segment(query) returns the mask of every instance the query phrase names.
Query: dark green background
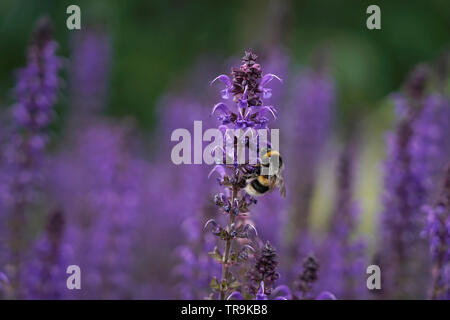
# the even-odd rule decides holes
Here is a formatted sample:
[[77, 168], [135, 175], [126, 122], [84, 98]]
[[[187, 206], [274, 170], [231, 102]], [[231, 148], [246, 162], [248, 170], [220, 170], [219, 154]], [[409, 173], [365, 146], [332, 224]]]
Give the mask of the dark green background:
[[[115, 116], [134, 115], [143, 128], [150, 129], [154, 123], [154, 106], [159, 96], [165, 92], [178, 75], [182, 74], [202, 55], [211, 54], [224, 58], [241, 54], [247, 47], [266, 48], [276, 45], [286, 47], [291, 54], [294, 62], [301, 64], [308, 63], [312, 52], [318, 46], [327, 45], [333, 53], [332, 66], [338, 83], [341, 115], [346, 119], [355, 109], [376, 108], [380, 99], [400, 86], [407, 72], [418, 62], [434, 60], [450, 41], [450, 1], [271, 1], [167, 1], [107, 0], [99, 1], [1, 0], [0, 5], [0, 107], [5, 108], [12, 103], [11, 90], [14, 84], [12, 74], [13, 70], [25, 64], [25, 48], [34, 23], [40, 15], [48, 13], [54, 21], [57, 39], [61, 45], [60, 54], [69, 56], [68, 47], [69, 31], [66, 27], [66, 7], [72, 3], [81, 6], [83, 27], [93, 22], [104, 24], [112, 35], [114, 50], [110, 97], [107, 113]], [[366, 28], [366, 9], [369, 4], [378, 4], [381, 8], [382, 30], [371, 31]]]

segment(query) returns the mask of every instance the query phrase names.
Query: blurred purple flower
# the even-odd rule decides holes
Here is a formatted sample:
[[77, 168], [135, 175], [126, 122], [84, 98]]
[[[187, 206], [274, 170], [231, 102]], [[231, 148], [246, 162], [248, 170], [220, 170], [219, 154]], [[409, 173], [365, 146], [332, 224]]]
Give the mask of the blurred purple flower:
[[336, 182], [336, 187], [337, 197], [331, 219], [329, 231], [319, 250], [320, 258], [323, 263], [322, 275], [318, 287], [325, 289], [332, 289], [335, 294], [344, 299], [363, 299], [368, 292], [365, 283], [365, 274], [364, 269], [366, 265], [365, 252], [365, 242], [359, 237], [355, 238], [354, 234], [357, 228], [359, 211], [357, 204], [353, 199], [354, 169], [354, 144], [348, 143], [342, 152], [338, 162]]
[[281, 262], [281, 271], [288, 281], [294, 281], [298, 271], [298, 262], [307, 255], [318, 252], [319, 244], [314, 233], [310, 231], [308, 226], [311, 199], [313, 198], [317, 175], [317, 171], [325, 151], [325, 147], [330, 137], [332, 126], [332, 118], [336, 97], [334, 80], [328, 72], [326, 63], [321, 61], [316, 66], [304, 70], [291, 80], [294, 84], [289, 93], [286, 106], [288, 110], [280, 116], [280, 122], [284, 132], [288, 132], [281, 141], [282, 153], [286, 163], [295, 163], [295, 165], [286, 166], [285, 172], [287, 189], [292, 191], [287, 193], [287, 202], [282, 210], [283, 238], [285, 243], [282, 248], [284, 252]]
[[430, 201], [435, 200], [439, 191], [436, 187], [445, 171], [445, 167], [450, 156], [450, 141], [448, 137], [450, 134], [450, 99], [439, 93], [432, 93], [423, 100], [423, 108], [416, 120], [412, 125], [413, 135], [409, 146], [411, 155], [411, 170], [415, 175], [423, 177], [422, 184], [425, 194]]
[[[255, 262], [253, 266], [249, 269], [247, 273], [248, 285], [248, 291], [250, 295], [254, 295], [258, 296], [260, 294], [258, 290], [261, 288], [264, 288], [263, 294], [270, 295], [272, 291], [274, 282], [279, 279], [280, 275], [277, 271], [278, 261], [277, 254], [275, 248], [268, 242], [266, 242], [261, 250], [259, 250], [255, 258]], [[263, 284], [261, 287], [261, 283]]]
[[431, 299], [441, 299], [450, 300], [450, 167], [448, 167], [441, 199], [435, 207], [425, 206], [423, 209], [427, 216], [427, 226], [425, 232], [429, 239], [430, 245], [430, 250], [432, 257], [432, 285], [430, 295]]
[[60, 210], [56, 210], [49, 215], [45, 234], [41, 238], [37, 240], [29, 255], [28, 260], [25, 266], [23, 296], [28, 299], [59, 299], [67, 297], [68, 290], [66, 286], [66, 281], [67, 277], [66, 270], [69, 260], [70, 250], [67, 251], [64, 243], [65, 231], [65, 219], [63, 214]]
[[17, 83], [14, 91], [17, 102], [12, 107], [14, 121], [10, 139], [4, 150], [5, 173], [3, 177], [6, 181], [2, 181], [2, 185], [10, 186], [1, 195], [1, 199], [11, 207], [31, 199], [32, 184], [36, 182], [38, 175], [37, 168], [44, 148], [48, 139], [46, 130], [53, 116], [53, 108], [56, 101], [58, 87], [59, 83], [58, 72], [62, 64], [60, 58], [55, 55], [57, 44], [53, 39], [52, 28], [49, 20], [44, 18], [39, 21], [33, 36], [33, 40], [28, 51], [28, 63], [26, 67], [17, 71]]
[[74, 143], [54, 157], [49, 165], [52, 169], [53, 192], [59, 201], [63, 211], [67, 213], [67, 242], [73, 248], [74, 254], [73, 263], [79, 265], [83, 271], [85, 283], [82, 293], [84, 298], [129, 298], [139, 291], [133, 273], [136, 260], [135, 250], [140, 238], [140, 227], [144, 220], [144, 214], [148, 208], [146, 199], [148, 195], [147, 181], [151, 181], [147, 164], [134, 155], [128, 127], [115, 125], [98, 119], [95, 125], [86, 127], [74, 136]]
[[288, 196], [288, 200], [293, 208], [290, 213], [286, 232], [290, 235], [291, 246], [301, 233], [307, 229], [307, 224], [310, 208], [310, 203], [314, 190], [318, 166], [326, 144], [330, 135], [332, 126], [332, 117], [336, 96], [334, 81], [327, 71], [324, 65], [320, 65], [315, 68], [305, 70], [292, 82], [296, 83], [288, 103], [290, 122], [286, 125], [284, 130], [290, 133], [288, 137], [288, 147], [285, 153], [285, 157], [294, 161], [297, 165], [286, 168], [286, 175], [290, 180], [290, 189], [294, 190]]
[[430, 114], [435, 112], [433, 98], [424, 96], [425, 69], [420, 66], [411, 74], [406, 87], [407, 95], [396, 94], [394, 100], [399, 118], [395, 131], [389, 134], [387, 142], [387, 158], [385, 162], [385, 172], [383, 198], [384, 209], [381, 215], [381, 227], [380, 234], [381, 244], [378, 254], [384, 274], [383, 281], [383, 294], [392, 298], [422, 297], [426, 294], [423, 289], [428, 281], [428, 272], [426, 244], [420, 236], [425, 220], [421, 208], [430, 199], [430, 180], [438, 161], [430, 154], [443, 147], [438, 144], [433, 146], [427, 143], [438, 143], [436, 139], [432, 138], [435, 125], [431, 120]]
[[[159, 209], [160, 218], [154, 217], [161, 224], [166, 216], [172, 217], [164, 222], [161, 227], [168, 233], [172, 235], [167, 251], [172, 251], [175, 246], [175, 266], [171, 268], [171, 276], [175, 279], [174, 295], [183, 299], [203, 299], [210, 294], [209, 285], [211, 278], [220, 274], [220, 268], [207, 254], [214, 249], [215, 239], [212, 235], [203, 233], [203, 222], [211, 218], [216, 209], [211, 201], [213, 197], [213, 192], [217, 187], [217, 181], [208, 178], [204, 173], [207, 168], [206, 164], [201, 165], [179, 166], [172, 164], [170, 157], [170, 145], [164, 143], [155, 147], [158, 156], [154, 160], [154, 167], [161, 172], [165, 172], [164, 176], [155, 177], [155, 181], [159, 180], [159, 184], [155, 190], [158, 197], [155, 204]], [[214, 126], [214, 120], [208, 116], [204, 106], [197, 97], [193, 97], [188, 93], [180, 92], [167, 94], [161, 101], [158, 109], [160, 124], [158, 136], [169, 137], [174, 130], [180, 128], [192, 128], [194, 121], [201, 121], [204, 130]], [[194, 67], [200, 70], [212, 68], [206, 60]], [[191, 83], [186, 83], [189, 92], [194, 92], [198, 89]]]
[[[258, 199], [258, 212], [250, 218], [258, 228], [261, 239], [267, 240], [277, 248], [281, 248], [283, 235], [282, 228], [288, 205], [287, 201], [281, 197], [279, 193], [274, 192]], [[289, 56], [281, 50], [273, 49], [262, 62], [266, 69], [278, 75], [283, 79], [288, 79], [289, 75]], [[287, 123], [292, 120], [289, 112], [282, 112], [274, 125], [280, 127], [280, 151], [284, 159], [288, 159], [286, 163], [292, 163], [288, 157], [290, 146], [286, 144], [287, 132]], [[273, 91], [270, 100], [273, 105], [283, 105], [287, 90], [285, 83], [278, 81], [271, 81], [271, 86]], [[286, 180], [286, 185], [290, 182]]]
[[309, 256], [305, 258], [302, 264], [302, 269], [295, 284], [298, 295], [300, 299], [310, 299], [312, 294], [314, 284], [318, 281], [318, 274], [320, 266], [317, 260], [313, 256]]
[[105, 104], [109, 79], [111, 59], [111, 41], [109, 35], [98, 28], [88, 28], [74, 34], [72, 41], [72, 53], [70, 73], [70, 78], [72, 97], [72, 102], [75, 113], [87, 112], [92, 114], [101, 111]]
[[318, 295], [316, 294], [318, 281], [320, 280], [319, 273], [321, 267], [319, 263], [314, 256], [310, 255], [303, 260], [301, 272], [299, 274], [297, 279], [294, 283], [295, 287], [295, 293], [291, 296], [295, 299], [303, 300], [307, 299], [311, 300], [336, 300], [335, 295], [328, 291], [319, 291], [320, 293]]
[[19, 298], [21, 294], [21, 280], [22, 257], [25, 245], [23, 231], [26, 225], [26, 219], [25, 212], [29, 204], [35, 199], [42, 181], [42, 176], [40, 168], [44, 149], [48, 141], [47, 130], [54, 114], [53, 108], [56, 101], [59, 84], [58, 72], [62, 65], [62, 61], [55, 54], [58, 45], [53, 39], [53, 31], [50, 21], [46, 18], [41, 18], [38, 23], [33, 35], [31, 44], [28, 50], [27, 66], [17, 71], [17, 81], [14, 92], [16, 100], [16, 104], [12, 106], [13, 125], [9, 139], [2, 154], [0, 176], [1, 191], [0, 198], [3, 213], [0, 219], [8, 220], [10, 228], [5, 232], [10, 236], [7, 240], [10, 251], [9, 253], [3, 252], [2, 260], [6, 259], [11, 268], [11, 277], [12, 295]]

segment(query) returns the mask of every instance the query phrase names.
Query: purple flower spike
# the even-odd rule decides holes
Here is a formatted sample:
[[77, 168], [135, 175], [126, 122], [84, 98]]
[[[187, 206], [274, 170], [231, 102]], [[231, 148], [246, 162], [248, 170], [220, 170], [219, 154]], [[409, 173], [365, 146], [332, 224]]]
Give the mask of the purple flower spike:
[[12, 117], [11, 136], [5, 144], [5, 149], [0, 154], [0, 163], [2, 167], [0, 171], [0, 184], [3, 190], [0, 194], [0, 209], [2, 217], [18, 228], [10, 228], [8, 238], [11, 242], [10, 263], [15, 272], [10, 277], [13, 284], [13, 295], [18, 298], [22, 294], [21, 283], [22, 274], [18, 269], [22, 264], [25, 247], [26, 214], [29, 205], [36, 199], [43, 181], [41, 173], [42, 165], [46, 143], [48, 142], [48, 127], [54, 115], [53, 108], [57, 100], [59, 81], [58, 74], [62, 64], [61, 59], [56, 55], [57, 45], [53, 38], [53, 28], [48, 18], [41, 18], [38, 23], [33, 35], [28, 51], [26, 67], [18, 70], [16, 74], [16, 85], [14, 90], [16, 102], [12, 107]]
[[263, 107], [262, 99], [268, 99], [272, 94], [272, 90], [264, 87], [273, 79], [282, 80], [277, 76], [270, 73], [262, 77], [261, 66], [256, 62], [257, 56], [250, 51], [247, 51], [242, 59], [242, 63], [240, 68], [232, 68], [231, 78], [226, 75], [221, 75], [214, 79], [212, 83], [218, 80], [226, 85], [226, 89], [222, 91], [222, 97], [228, 99], [231, 93], [233, 95], [233, 99], [239, 112], [235, 113], [231, 112], [224, 104], [216, 104], [213, 110], [222, 109], [222, 113], [218, 118], [222, 124], [234, 129], [245, 128], [249, 128], [262, 129], [267, 127], [268, 120], [261, 111], [269, 111], [275, 119], [276, 117], [276, 112], [275, 108], [271, 106]]
[[[227, 97], [230, 92], [233, 96], [234, 109], [230, 110], [226, 104], [221, 102], [216, 104], [211, 113], [218, 113], [218, 118], [221, 122], [219, 128], [227, 145], [224, 156], [228, 165], [216, 165], [209, 175], [216, 171], [220, 174], [219, 184], [225, 188], [224, 192], [217, 194], [214, 198], [215, 205], [220, 207], [220, 213], [228, 216], [228, 224], [221, 228], [210, 220], [207, 223], [208, 228], [213, 227], [213, 233], [220, 241], [224, 241], [223, 253], [216, 247], [209, 255], [222, 266], [222, 279], [213, 278], [210, 284], [212, 291], [211, 299], [217, 292], [219, 300], [232, 299], [255, 298], [259, 300], [267, 300], [275, 281], [280, 277], [276, 270], [278, 263], [275, 249], [268, 243], [260, 250], [255, 250], [259, 245], [258, 233], [249, 219], [250, 211], [249, 207], [257, 202], [244, 192], [249, 178], [254, 175], [259, 167], [257, 163], [250, 163], [252, 159], [244, 164], [238, 163], [237, 154], [230, 145], [241, 144], [245, 146], [245, 152], [257, 149], [262, 143], [260, 138], [258, 147], [253, 147], [250, 141], [258, 141], [258, 133], [252, 129], [267, 129], [268, 118], [264, 116], [268, 111], [276, 119], [276, 111], [274, 107], [263, 105], [261, 98], [269, 96], [270, 90], [264, 91], [263, 86], [275, 78], [279, 78], [271, 74], [267, 75], [263, 78], [260, 64], [256, 62], [258, 57], [250, 51], [246, 51], [239, 68], [232, 68], [231, 77], [221, 75], [212, 81], [219, 80], [227, 86], [223, 94]], [[242, 280], [240, 275], [234, 275], [233, 269], [249, 259], [256, 257], [255, 261]], [[229, 129], [243, 129], [244, 135], [240, 138], [230, 134]]]
[[[265, 294], [270, 295], [272, 291], [273, 285], [274, 282], [279, 279], [280, 276], [276, 269], [278, 265], [276, 249], [267, 241], [263, 248], [258, 252], [256, 256], [256, 260], [254, 265], [247, 273], [249, 280], [248, 290], [250, 294], [254, 295], [258, 295], [259, 290], [263, 289]], [[262, 281], [265, 285], [260, 285]]]
[[426, 69], [419, 65], [411, 75], [406, 85], [405, 93], [399, 93], [394, 96], [399, 118], [395, 130], [388, 135], [387, 146], [387, 158], [385, 162], [385, 176], [384, 180], [385, 188], [382, 199], [384, 207], [381, 217], [381, 230], [382, 234], [379, 251], [380, 266], [385, 272], [383, 294], [389, 298], [425, 298], [425, 293], [423, 289], [429, 282], [428, 276], [429, 272], [427, 244], [420, 236], [425, 218], [422, 209], [424, 205], [434, 200], [438, 191], [436, 187], [441, 179], [445, 168], [445, 159], [449, 159], [449, 142], [448, 137], [449, 119], [448, 99], [438, 94], [428, 94], [426, 90], [427, 84]]
[[447, 170], [447, 171], [441, 198], [437, 205], [434, 208], [430, 206], [425, 206], [423, 210], [427, 215], [427, 227], [424, 233], [428, 236], [433, 267], [432, 268], [432, 285], [430, 295], [430, 299], [449, 300], [450, 298], [450, 275], [449, 271], [450, 267], [450, 252], [449, 248], [450, 242], [450, 165]]
[[107, 99], [111, 60], [111, 40], [108, 34], [104, 32], [99, 28], [87, 28], [79, 33], [74, 33], [72, 42], [73, 50], [71, 59], [70, 84], [72, 92], [73, 108], [74, 112], [79, 113], [99, 112], [104, 106]]

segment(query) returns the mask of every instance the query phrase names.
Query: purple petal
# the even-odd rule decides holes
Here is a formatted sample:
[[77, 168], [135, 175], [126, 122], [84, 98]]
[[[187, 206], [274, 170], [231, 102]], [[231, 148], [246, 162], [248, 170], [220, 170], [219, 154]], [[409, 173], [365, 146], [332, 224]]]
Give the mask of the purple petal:
[[256, 252], [256, 250], [251, 246], [247, 244], [243, 246], [244, 248], [248, 249], [253, 252]]
[[221, 90], [221, 97], [224, 99], [229, 99], [230, 95], [230, 91], [227, 87], [226, 89]]
[[276, 107], [270, 106], [262, 106], [264, 107], [259, 107], [258, 114], [261, 115], [265, 111], [269, 111], [271, 113], [275, 120], [276, 119], [277, 119], [276, 115], [277, 111], [275, 108]]
[[225, 134], [228, 128], [226, 125], [220, 125], [218, 128], [220, 132], [221, 130], [222, 135], [226, 135]]
[[239, 99], [239, 103], [238, 105], [240, 109], [246, 108], [248, 107], [247, 94], [248, 86], [246, 86], [241, 99]]
[[211, 113], [212, 116], [215, 112], [217, 110], [221, 111], [223, 114], [228, 115], [231, 113], [227, 105], [223, 103], [217, 103], [213, 108], [213, 109]]
[[214, 219], [209, 219], [211, 220], [208, 220], [205, 224], [203, 229], [204, 229], [205, 231], [210, 224], [214, 227], [212, 228], [217, 228], [218, 225], [217, 224]]
[[244, 228], [243, 231], [244, 229], [244, 233], [245, 232], [250, 229], [251, 230], [253, 230], [255, 234], [256, 237], [258, 237], [258, 233], [255, 227], [251, 224], [247, 224]]
[[268, 298], [264, 291], [264, 281], [261, 281], [260, 286], [256, 295], [256, 300], [268, 300]]
[[277, 296], [278, 294], [282, 294], [274, 299], [276, 300], [279, 298], [281, 298], [281, 300], [288, 300], [292, 298], [292, 294], [290, 288], [286, 285], [281, 285], [279, 286], [278, 286], [273, 290], [271, 295], [273, 296]]
[[225, 84], [228, 88], [232, 87], [232, 82], [230, 78], [227, 75], [223, 74], [221, 75], [220, 75], [213, 80], [211, 81], [211, 85], [217, 80], [218, 80]]
[[235, 299], [236, 300], [243, 300], [243, 297], [241, 293], [237, 291], [232, 292], [228, 297], [227, 300]]
[[240, 109], [243, 109], [248, 107], [248, 104], [247, 99], [239, 99], [239, 105], [238, 105]]
[[215, 172], [217, 171], [222, 179], [225, 174], [225, 170], [223, 166], [221, 165], [216, 165], [210, 172], [208, 175], [208, 178]]
[[266, 294], [264, 292], [264, 281], [261, 281], [261, 286], [260, 284], [259, 289], [257, 293], [256, 294], [256, 300], [268, 300], [268, 298]]
[[267, 84], [275, 78], [281, 82], [282, 82], [282, 79], [277, 76], [273, 74], [268, 74], [264, 75], [260, 83], [260, 88], [264, 87]]
[[263, 93], [263, 99], [269, 99], [272, 95], [272, 89], [266, 88], [264, 88], [262, 89]]

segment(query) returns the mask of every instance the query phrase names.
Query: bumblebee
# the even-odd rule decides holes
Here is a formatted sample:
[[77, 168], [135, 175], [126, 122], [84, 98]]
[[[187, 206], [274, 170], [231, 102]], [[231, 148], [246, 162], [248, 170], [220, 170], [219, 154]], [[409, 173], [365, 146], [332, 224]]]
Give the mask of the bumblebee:
[[261, 196], [268, 192], [272, 192], [275, 187], [277, 186], [283, 199], [285, 197], [286, 191], [282, 174], [283, 168], [283, 163], [281, 155], [278, 151], [267, 149], [263, 154], [261, 158], [261, 163], [256, 167], [256, 171], [246, 180], [246, 184], [245, 191], [252, 196]]

